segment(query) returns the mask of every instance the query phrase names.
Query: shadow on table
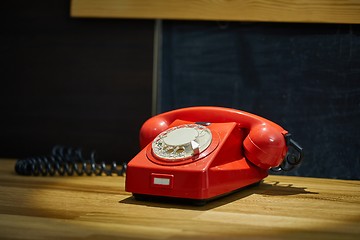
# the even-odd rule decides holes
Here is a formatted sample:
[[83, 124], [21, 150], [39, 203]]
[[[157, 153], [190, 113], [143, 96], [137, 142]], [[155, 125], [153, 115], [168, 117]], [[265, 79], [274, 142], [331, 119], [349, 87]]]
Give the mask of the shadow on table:
[[193, 200], [177, 198], [165, 197], [148, 196], [142, 195], [136, 197], [132, 196], [122, 200], [118, 203], [125, 204], [129, 204], [142, 205], [154, 207], [165, 208], [174, 208], [204, 211], [219, 207], [230, 203], [247, 197], [253, 194], [257, 194], [265, 196], [285, 196], [303, 194], [318, 194], [317, 192], [313, 192], [306, 190], [306, 187], [295, 187], [291, 184], [283, 185], [278, 182], [266, 183], [262, 181], [261, 182], [244, 188], [239, 189], [235, 191], [219, 197], [207, 201], [197, 200]]

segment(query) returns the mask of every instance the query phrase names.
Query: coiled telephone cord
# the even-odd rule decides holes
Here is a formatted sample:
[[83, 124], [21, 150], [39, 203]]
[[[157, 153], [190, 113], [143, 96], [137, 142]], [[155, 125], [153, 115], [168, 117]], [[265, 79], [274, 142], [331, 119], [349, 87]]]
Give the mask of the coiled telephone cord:
[[104, 174], [108, 176], [115, 174], [122, 177], [126, 171], [127, 166], [126, 162], [112, 162], [111, 164], [107, 164], [103, 161], [99, 163], [95, 159], [95, 153], [93, 150], [88, 157], [84, 157], [82, 149], [67, 148], [62, 146], [55, 146], [52, 150], [51, 155], [47, 156], [26, 158], [17, 160], [15, 167], [15, 172], [21, 175], [45, 176], [49, 175], [51, 176], [58, 175], [62, 176], [66, 175], [71, 176], [75, 174], [80, 176], [85, 174], [89, 176], [94, 175], [100, 176]]

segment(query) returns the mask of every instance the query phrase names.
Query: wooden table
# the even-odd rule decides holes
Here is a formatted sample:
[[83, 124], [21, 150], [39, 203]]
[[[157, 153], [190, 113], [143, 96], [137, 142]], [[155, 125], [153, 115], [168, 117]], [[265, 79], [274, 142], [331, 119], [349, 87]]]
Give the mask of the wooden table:
[[269, 176], [259, 185], [225, 197], [201, 207], [179, 204], [159, 202], [140, 202], [133, 199], [130, 193], [124, 191], [124, 177], [86, 177], [29, 177], [16, 175], [13, 169], [15, 162], [11, 160], [0, 160], [0, 239], [102, 239], [114, 237], [120, 239], [302, 239], [360, 239], [360, 181], [351, 181], [281, 176]]

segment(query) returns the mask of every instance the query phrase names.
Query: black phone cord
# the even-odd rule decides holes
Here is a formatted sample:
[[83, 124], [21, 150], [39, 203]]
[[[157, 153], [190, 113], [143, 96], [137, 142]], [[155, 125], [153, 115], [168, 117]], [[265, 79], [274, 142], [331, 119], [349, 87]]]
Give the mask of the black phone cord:
[[51, 155], [40, 157], [33, 157], [21, 159], [18, 159], [15, 165], [15, 172], [21, 175], [46, 176], [48, 175], [53, 176], [57, 174], [61, 176], [67, 175], [70, 176], [76, 174], [80, 176], [85, 174], [89, 176], [94, 175], [100, 176], [106, 174], [104, 175], [110, 176], [114, 174], [122, 177], [126, 173], [127, 163], [125, 162], [112, 162], [111, 164], [107, 164], [103, 161], [99, 162], [95, 160], [95, 151], [91, 152], [88, 157], [84, 157], [82, 149], [78, 148], [68, 148], [61, 146], [55, 146], [52, 150]]

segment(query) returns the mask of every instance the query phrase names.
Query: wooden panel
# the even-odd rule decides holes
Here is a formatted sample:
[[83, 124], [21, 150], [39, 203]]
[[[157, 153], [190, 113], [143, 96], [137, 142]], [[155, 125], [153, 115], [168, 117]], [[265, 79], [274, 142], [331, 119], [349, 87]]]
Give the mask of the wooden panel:
[[212, 1], [208, 0], [194, 0], [190, 1], [172, 0], [133, 0], [129, 1], [125, 0], [72, 0], [71, 9], [71, 17], [78, 17], [126, 18], [175, 19], [200, 20], [260, 21], [285, 22], [304, 22], [335, 23], [360, 23], [360, 0], [301, 0], [297, 1], [289, 0], [281, 0], [277, 1], [265, 0], [235, 0], [231, 1], [225, 0]]
[[258, 186], [249, 188], [199, 207], [171, 202], [149, 202], [135, 201], [125, 189], [125, 177], [30, 177], [18, 176], [13, 173], [14, 161], [2, 160], [0, 167], [0, 239], [158, 239], [282, 239], [360, 239], [360, 181], [354, 181], [278, 176], [269, 176]]

